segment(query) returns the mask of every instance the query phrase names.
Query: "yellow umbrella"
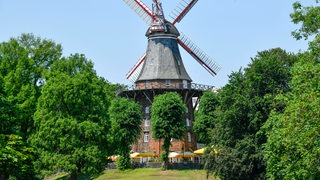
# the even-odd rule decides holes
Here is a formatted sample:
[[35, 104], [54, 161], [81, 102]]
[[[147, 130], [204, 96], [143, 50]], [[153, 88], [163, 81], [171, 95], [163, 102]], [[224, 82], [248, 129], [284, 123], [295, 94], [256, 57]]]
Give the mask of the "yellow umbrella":
[[157, 155], [155, 153], [151, 152], [145, 152], [141, 153], [137, 156], [142, 157], [154, 157]]
[[195, 154], [201, 155], [204, 154], [205, 148], [200, 148], [202, 149], [195, 150], [194, 153]]
[[131, 153], [130, 156], [130, 158], [141, 158], [139, 157], [140, 153], [136, 152], [134, 153]]
[[[206, 148], [203, 148], [199, 149], [195, 151], [194, 152], [194, 153], [199, 155], [203, 155]], [[213, 149], [214, 154], [219, 154], [219, 151], [217, 149]]]

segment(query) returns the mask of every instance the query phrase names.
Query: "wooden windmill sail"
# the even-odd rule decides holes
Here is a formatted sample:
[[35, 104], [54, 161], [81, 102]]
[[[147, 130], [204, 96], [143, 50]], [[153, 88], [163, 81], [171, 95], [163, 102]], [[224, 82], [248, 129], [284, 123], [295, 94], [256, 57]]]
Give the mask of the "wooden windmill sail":
[[[198, 0], [182, 0], [174, 11], [169, 15], [173, 20], [171, 24], [165, 17], [162, 8], [162, 4], [160, 0], [153, 0], [154, 3], [151, 10], [140, 0], [122, 0], [127, 4], [150, 26], [146, 34], [148, 38], [148, 46], [147, 51], [138, 61], [127, 74], [126, 77], [133, 82], [137, 82], [142, 80], [159, 79], [183, 79], [191, 82], [191, 79], [185, 70], [180, 55], [179, 48], [174, 44], [178, 44], [183, 48], [202, 66], [214, 77], [221, 68], [218, 64], [197, 46], [185, 35], [179, 32], [174, 25], [182, 20], [192, 7], [196, 4]], [[165, 58], [160, 56], [165, 55]], [[172, 46], [167, 46], [169, 44]]]

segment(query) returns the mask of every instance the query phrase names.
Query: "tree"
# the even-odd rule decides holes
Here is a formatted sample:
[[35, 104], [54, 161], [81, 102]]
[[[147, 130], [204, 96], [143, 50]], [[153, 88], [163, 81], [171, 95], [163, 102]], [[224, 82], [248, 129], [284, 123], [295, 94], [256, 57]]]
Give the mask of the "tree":
[[6, 180], [14, 177], [17, 179], [36, 179], [35, 172], [33, 165], [33, 162], [37, 159], [37, 154], [34, 148], [30, 147], [20, 136], [13, 134], [8, 135], [4, 134], [0, 134], [0, 180]]
[[50, 72], [45, 76], [46, 82], [42, 90], [42, 94], [37, 105], [37, 110], [34, 116], [36, 131], [30, 139], [33, 145], [36, 146], [41, 154], [40, 162], [37, 163], [37, 167], [44, 170], [55, 171], [62, 170], [71, 173], [71, 179], [76, 179], [78, 173], [83, 173], [88, 175], [92, 175], [97, 173], [104, 169], [105, 159], [109, 152], [109, 147], [108, 136], [110, 125], [108, 110], [111, 100], [114, 96], [115, 92], [112, 85], [102, 78], [98, 77], [93, 69], [93, 63], [87, 60], [84, 55], [75, 54], [67, 58], [64, 58], [59, 61], [54, 62], [50, 69]]
[[290, 83], [292, 91], [288, 93], [279, 95], [275, 104], [285, 107], [281, 112], [275, 108], [264, 126], [268, 139], [265, 145], [265, 149], [264, 153], [267, 160], [267, 174], [270, 179], [320, 179], [320, 162], [318, 157], [320, 156], [319, 130], [320, 124], [320, 92], [319, 88], [320, 74], [320, 65], [319, 61], [320, 57], [320, 36], [319, 32], [320, 22], [320, 7], [304, 7], [297, 1], [294, 5], [294, 12], [291, 16], [294, 23], [302, 23], [301, 28], [293, 33], [295, 38], [300, 39], [303, 37], [306, 39], [313, 35], [316, 38], [309, 42], [309, 48], [307, 52], [300, 54], [298, 62], [293, 66], [293, 77]]
[[18, 113], [17, 109], [14, 105], [7, 101], [0, 94], [0, 179], [6, 180], [13, 177], [23, 179], [35, 179], [35, 173], [33, 165], [33, 162], [36, 158], [36, 153], [34, 149], [22, 139], [22, 137], [18, 135], [16, 127], [17, 127], [16, 117]]
[[[294, 12], [290, 14], [293, 23], [297, 24], [301, 23], [301, 27], [298, 29], [292, 32], [293, 37], [297, 39], [298, 40], [303, 39], [301, 38], [308, 39], [311, 35], [311, 37], [314, 35], [318, 36], [319, 35], [320, 23], [320, 7], [318, 6], [308, 6], [306, 7], [301, 4], [301, 2], [295, 2], [293, 5]], [[319, 3], [319, 0], [315, 0], [316, 3]]]
[[319, 62], [313, 60], [313, 57], [310, 57], [310, 53], [305, 53], [300, 60], [295, 66], [293, 70], [293, 78], [291, 82], [292, 88], [292, 92], [278, 96], [279, 104], [285, 104], [285, 108], [283, 112], [273, 111], [265, 126], [267, 130], [268, 140], [265, 146], [265, 156], [267, 160], [267, 172], [270, 179], [320, 179], [320, 162], [318, 157], [320, 156], [320, 146], [319, 141], [320, 137], [319, 133], [320, 121], [320, 92], [319, 88], [320, 74], [320, 66]]
[[201, 98], [199, 105], [199, 108], [196, 113], [195, 121], [193, 126], [193, 130], [197, 136], [199, 142], [201, 142], [207, 145], [211, 143], [212, 142], [211, 137], [212, 129], [214, 129], [215, 125], [216, 118], [215, 111], [216, 109], [219, 105], [218, 95], [216, 93], [210, 92], [205, 92]]
[[62, 54], [62, 50], [61, 45], [49, 40], [36, 37], [32, 34], [23, 34], [17, 38], [12, 38], [7, 42], [0, 43], [0, 75], [3, 79], [3, 96], [10, 102], [16, 105], [20, 112], [16, 119], [19, 123], [19, 130], [24, 138], [27, 139], [33, 128], [33, 115], [36, 110], [36, 104], [41, 92], [41, 87], [43, 86], [44, 82], [43, 74], [48, 70], [52, 63], [60, 58]]
[[136, 139], [140, 136], [141, 128], [140, 126], [142, 122], [141, 106], [133, 101], [127, 99], [121, 98], [117, 98], [112, 101], [109, 111], [112, 129], [111, 132], [113, 141], [113, 146], [115, 150], [120, 156], [118, 163], [118, 169], [123, 170], [131, 168], [130, 157], [130, 152], [131, 148], [130, 145], [134, 143]]
[[166, 170], [168, 165], [168, 161], [169, 149], [171, 144], [170, 142], [171, 138], [180, 139], [184, 136], [186, 128], [185, 121], [184, 122], [185, 117], [186, 107], [182, 100], [180, 95], [174, 92], [169, 92], [155, 97], [151, 109], [151, 118], [153, 137], [156, 139], [163, 139], [164, 143], [163, 143], [162, 147], [164, 151], [160, 158], [164, 161], [164, 167]]
[[36, 151], [27, 143], [27, 139], [32, 132], [33, 128], [33, 115], [36, 110], [36, 103], [41, 93], [41, 89], [44, 83], [43, 75], [49, 68], [53, 62], [59, 59], [62, 53], [61, 46], [50, 40], [42, 39], [31, 34], [23, 34], [17, 38], [12, 38], [7, 42], [0, 43], [0, 142], [0, 170], [1, 178], [7, 179], [14, 177], [22, 179], [34, 179], [35, 175], [33, 163], [37, 157]]
[[219, 104], [214, 113], [216, 117], [215, 124], [212, 133], [211, 142], [215, 147], [219, 149], [220, 154], [211, 153], [206, 158], [211, 161], [207, 163], [207, 168], [209, 172], [213, 172], [222, 179], [243, 179], [265, 178], [265, 162], [263, 158], [262, 144], [266, 143], [266, 134], [260, 129], [267, 119], [272, 108], [273, 101], [277, 94], [282, 92], [284, 93], [290, 91], [290, 87], [288, 84], [291, 78], [291, 68], [296, 60], [296, 56], [286, 52], [279, 48], [269, 50], [260, 52], [259, 51], [257, 57], [253, 58], [251, 63], [242, 71], [232, 73], [229, 77], [229, 82], [218, 94]]

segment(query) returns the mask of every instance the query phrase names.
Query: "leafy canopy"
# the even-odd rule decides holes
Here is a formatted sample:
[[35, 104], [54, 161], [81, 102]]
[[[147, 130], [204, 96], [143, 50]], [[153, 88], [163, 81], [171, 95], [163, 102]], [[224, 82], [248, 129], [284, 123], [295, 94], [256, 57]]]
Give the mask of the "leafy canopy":
[[151, 118], [153, 137], [157, 139], [163, 139], [164, 143], [162, 147], [164, 151], [161, 157], [164, 162], [164, 168], [167, 169], [168, 158], [171, 138], [180, 139], [183, 137], [186, 129], [185, 121], [185, 117], [186, 107], [182, 100], [180, 95], [175, 92], [169, 92], [155, 97], [151, 109]]
[[228, 84], [217, 94], [218, 106], [211, 112], [205, 112], [206, 116], [211, 114], [210, 123], [214, 125], [210, 133], [211, 144], [220, 152], [220, 156], [215, 153], [210, 153], [206, 156], [207, 160], [206, 168], [209, 172], [213, 172], [222, 179], [242, 179], [265, 178], [265, 162], [262, 153], [262, 145], [266, 140], [265, 133], [260, 129], [268, 118], [273, 106], [274, 99], [278, 93], [284, 93], [290, 91], [289, 82], [291, 78], [291, 68], [296, 60], [295, 56], [279, 48], [259, 52], [255, 58], [252, 58], [252, 62], [245, 69], [234, 72], [230, 75]]
[[129, 154], [131, 149], [130, 145], [134, 143], [140, 135], [141, 131], [141, 127], [140, 126], [142, 122], [141, 106], [133, 101], [127, 99], [121, 98], [117, 98], [112, 101], [109, 111], [111, 123], [111, 132], [112, 146], [115, 153], [120, 154], [120, 159], [117, 167], [121, 170], [127, 169], [131, 167]]
[[211, 143], [211, 137], [212, 129], [214, 129], [216, 122], [217, 119], [215, 113], [216, 108], [219, 106], [219, 101], [218, 96], [216, 93], [210, 92], [205, 92], [201, 98], [199, 104], [199, 108], [196, 113], [195, 121], [193, 126], [193, 130], [197, 135], [198, 141], [203, 143], [207, 145]]
[[98, 77], [93, 69], [93, 63], [87, 60], [84, 55], [75, 54], [54, 63], [50, 69], [50, 71], [46, 76], [46, 81], [37, 105], [37, 110], [34, 116], [35, 120], [36, 133], [31, 138], [31, 142], [38, 148], [41, 153], [41, 162], [38, 163], [39, 169], [46, 169], [52, 171], [60, 169], [72, 173], [74, 175], [80, 172], [91, 175], [99, 172], [104, 168], [105, 158], [109, 154], [108, 144], [108, 135], [110, 127], [110, 122], [108, 112], [111, 97], [110, 94], [114, 94], [113, 87], [102, 78]]
[[320, 66], [319, 62], [320, 56], [320, 37], [319, 33], [320, 23], [320, 10], [319, 6], [315, 6], [303, 7], [298, 1], [294, 5], [294, 13], [290, 14], [294, 23], [301, 23], [301, 27], [298, 31], [292, 32], [296, 39], [315, 37], [309, 43], [309, 47], [308, 51], [300, 54], [298, 62], [294, 66], [292, 71], [293, 77], [290, 83], [292, 91], [286, 94], [280, 94], [277, 98], [276, 105], [285, 107], [282, 112], [275, 108], [264, 126], [266, 130], [268, 139], [265, 145], [264, 155], [267, 161], [267, 174], [270, 179], [320, 179], [320, 163], [319, 159], [320, 151], [319, 131], [320, 123], [320, 102], [320, 92], [319, 88], [320, 74]]

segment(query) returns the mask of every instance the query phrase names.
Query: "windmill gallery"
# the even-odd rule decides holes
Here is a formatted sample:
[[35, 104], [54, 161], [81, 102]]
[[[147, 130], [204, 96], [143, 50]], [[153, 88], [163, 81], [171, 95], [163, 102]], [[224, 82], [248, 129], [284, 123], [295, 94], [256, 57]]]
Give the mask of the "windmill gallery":
[[214, 86], [202, 85], [193, 83], [183, 64], [179, 49], [178, 44], [184, 49], [214, 77], [221, 67], [216, 63], [193, 43], [184, 34], [180, 33], [174, 25], [182, 20], [182, 19], [197, 2], [197, 0], [182, 0], [177, 8], [171, 16], [173, 19], [172, 23], [165, 18], [160, 0], [153, 0], [152, 11], [141, 0], [123, 0], [126, 4], [138, 14], [149, 26], [145, 35], [148, 39], [148, 44], [146, 53], [142, 56], [133, 68], [127, 73], [127, 78], [134, 82], [134, 85], [129, 87], [118, 94], [119, 96], [133, 99], [143, 107], [143, 116], [144, 120], [141, 126], [142, 130], [141, 136], [132, 146], [133, 152], [157, 155], [161, 154], [161, 140], [157, 140], [152, 138], [150, 108], [153, 102], [155, 96], [168, 92], [176, 92], [180, 94], [187, 108], [185, 119], [187, 128], [183, 140], [172, 140], [170, 151], [183, 153], [201, 148], [201, 145], [197, 144], [197, 140], [192, 130], [192, 126], [194, 119], [194, 112], [200, 98], [204, 91], [212, 90]]

